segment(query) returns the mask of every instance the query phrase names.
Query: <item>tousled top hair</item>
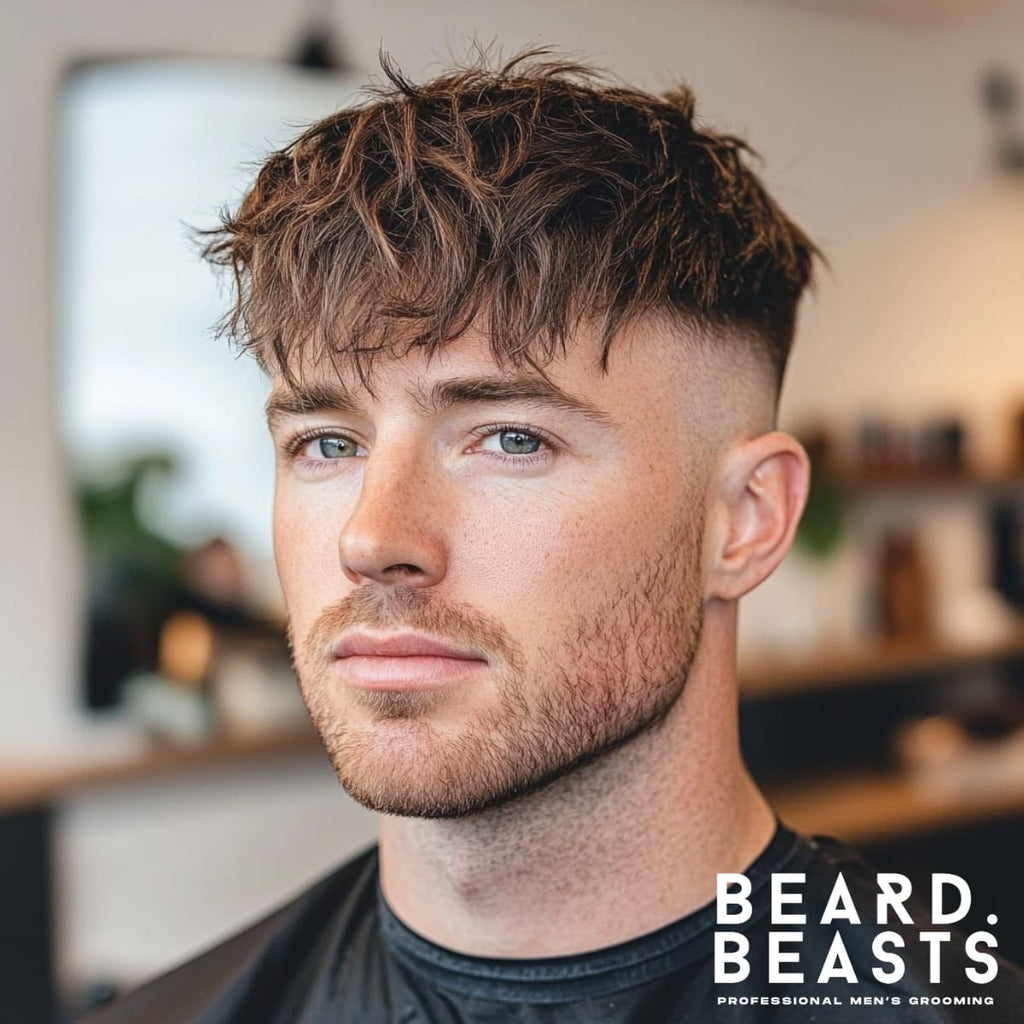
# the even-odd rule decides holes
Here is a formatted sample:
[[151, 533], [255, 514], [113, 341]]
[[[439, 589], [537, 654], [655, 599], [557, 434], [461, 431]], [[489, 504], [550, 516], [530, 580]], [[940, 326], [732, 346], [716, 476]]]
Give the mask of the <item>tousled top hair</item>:
[[267, 160], [235, 213], [224, 212], [220, 226], [207, 234], [205, 257], [234, 271], [234, 303], [221, 328], [271, 372], [291, 376], [303, 359], [351, 353], [362, 376], [375, 353], [425, 347], [432, 353], [476, 325], [486, 332], [496, 360], [540, 367], [565, 347], [583, 322], [596, 327], [604, 366], [619, 330], [646, 315], [660, 315], [705, 338], [733, 331], [763, 357], [780, 383], [792, 341], [798, 300], [810, 280], [816, 249], [806, 235], [779, 209], [749, 166], [749, 149], [740, 139], [701, 127], [694, 119], [694, 95], [683, 86], [660, 97], [609, 82], [594, 70], [535, 49], [493, 69], [484, 59], [416, 86], [383, 58], [386, 81], [358, 103], [320, 121]]

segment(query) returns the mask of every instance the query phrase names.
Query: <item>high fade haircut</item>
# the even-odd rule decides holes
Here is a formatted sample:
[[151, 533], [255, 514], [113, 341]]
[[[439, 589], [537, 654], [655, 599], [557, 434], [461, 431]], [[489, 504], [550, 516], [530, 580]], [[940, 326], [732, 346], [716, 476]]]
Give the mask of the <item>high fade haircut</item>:
[[267, 369], [292, 384], [302, 362], [352, 355], [363, 383], [375, 353], [424, 347], [432, 354], [474, 325], [486, 333], [497, 364], [541, 366], [564, 350], [583, 322], [596, 329], [605, 370], [612, 341], [623, 328], [648, 315], [664, 318], [687, 333], [712, 342], [726, 334], [740, 338], [773, 372], [777, 392], [793, 340], [797, 304], [811, 277], [816, 247], [774, 202], [749, 166], [750, 148], [737, 137], [712, 131], [694, 121], [694, 94], [685, 86], [657, 96], [612, 82], [593, 68], [558, 58], [546, 48], [524, 52], [495, 69], [485, 57], [416, 86], [382, 56], [386, 82], [368, 90], [362, 101], [323, 119], [268, 159], [235, 213], [224, 212], [220, 226], [207, 234], [206, 258], [233, 271], [235, 301], [220, 328]]

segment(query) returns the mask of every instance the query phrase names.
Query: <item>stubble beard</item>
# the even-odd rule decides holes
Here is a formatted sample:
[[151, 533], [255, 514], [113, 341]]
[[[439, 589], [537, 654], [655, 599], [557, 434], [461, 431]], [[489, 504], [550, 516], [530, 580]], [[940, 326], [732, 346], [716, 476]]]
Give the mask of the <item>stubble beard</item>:
[[[436, 600], [435, 595], [408, 587], [364, 585], [321, 614], [299, 644], [292, 643], [295, 667], [310, 716], [344, 789], [365, 807], [387, 815], [427, 818], [461, 818], [525, 797], [659, 727], [682, 694], [700, 640], [702, 611], [699, 581], [700, 536], [681, 531], [674, 544], [638, 563], [634, 579], [625, 581], [594, 611], [580, 616], [560, 649], [537, 649], [531, 666], [503, 626], [470, 608]], [[486, 651], [495, 700], [491, 709], [455, 732], [432, 719], [432, 710], [448, 696], [434, 692], [349, 691], [369, 725], [353, 725], [338, 705], [328, 650], [344, 630], [356, 627], [410, 629]]]

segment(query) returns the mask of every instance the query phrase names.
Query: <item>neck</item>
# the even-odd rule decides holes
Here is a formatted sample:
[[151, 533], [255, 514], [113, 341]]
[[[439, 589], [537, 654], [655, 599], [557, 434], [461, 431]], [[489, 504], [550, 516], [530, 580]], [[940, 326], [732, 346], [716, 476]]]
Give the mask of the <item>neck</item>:
[[542, 957], [574, 954], [618, 943], [655, 930], [713, 900], [717, 871], [743, 871], [765, 847], [775, 827], [772, 813], [747, 773], [739, 753], [733, 644], [728, 624], [706, 623], [702, 643], [682, 697], [662, 724], [537, 793], [471, 817], [449, 821], [382, 817], [380, 832], [381, 884], [390, 907], [412, 929], [442, 946], [473, 955], [501, 957]]

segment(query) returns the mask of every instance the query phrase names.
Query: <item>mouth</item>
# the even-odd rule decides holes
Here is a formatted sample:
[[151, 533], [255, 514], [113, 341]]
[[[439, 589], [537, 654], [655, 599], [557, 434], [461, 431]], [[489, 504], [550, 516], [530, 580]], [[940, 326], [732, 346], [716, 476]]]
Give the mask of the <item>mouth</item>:
[[465, 681], [487, 666], [487, 661], [481, 652], [457, 647], [426, 637], [408, 633], [374, 635], [360, 632], [347, 635], [333, 648], [334, 665], [345, 685], [358, 689], [389, 692], [434, 690]]

